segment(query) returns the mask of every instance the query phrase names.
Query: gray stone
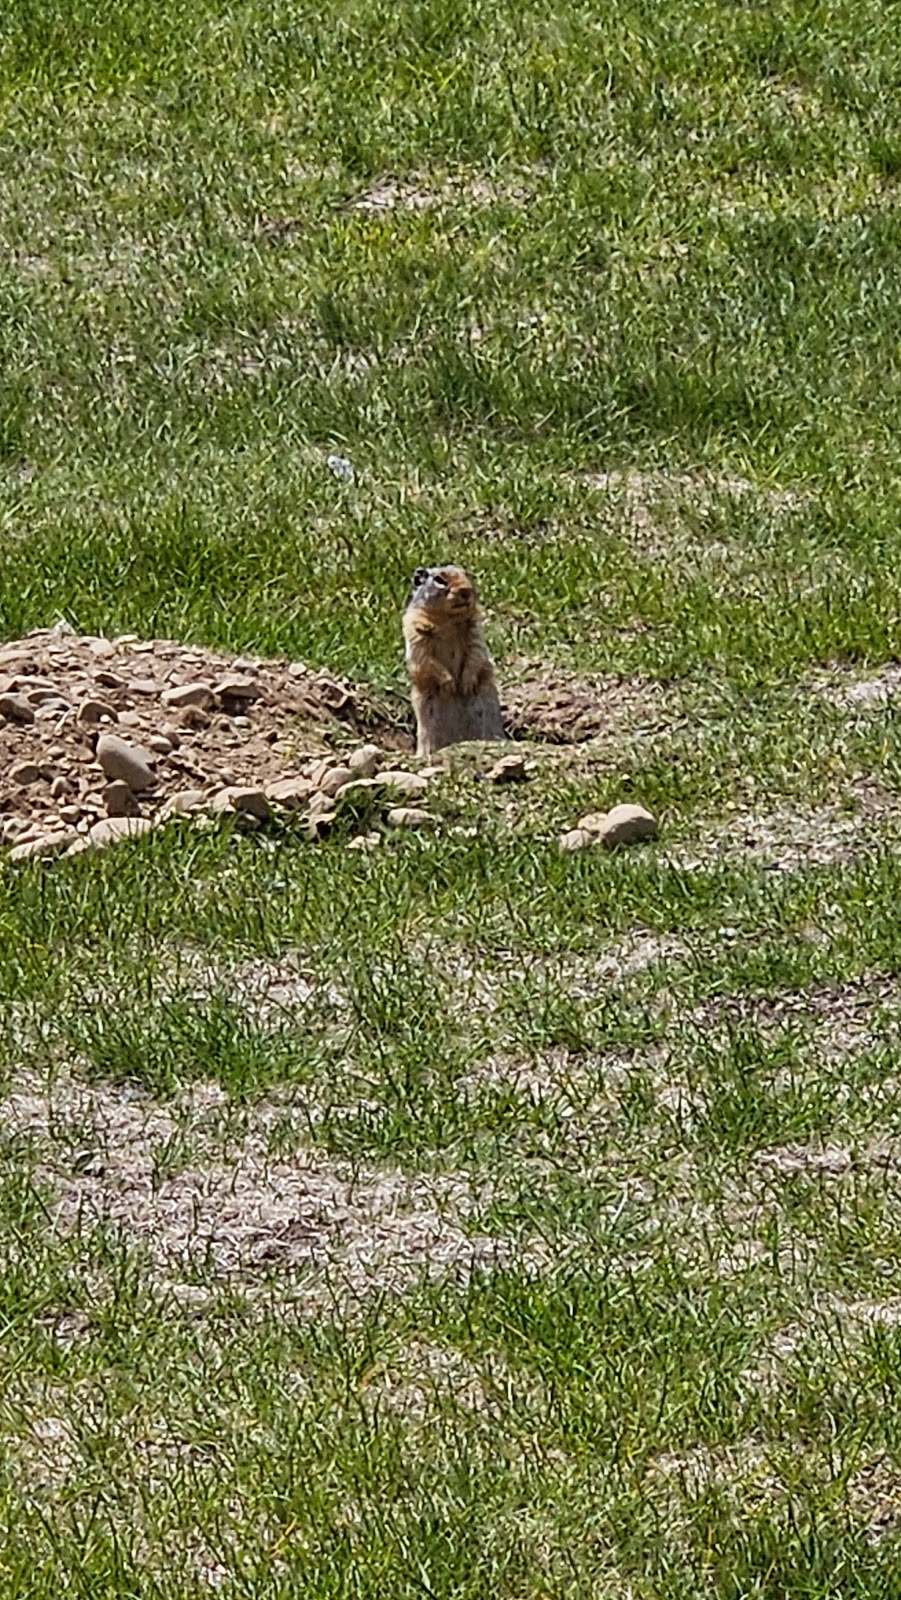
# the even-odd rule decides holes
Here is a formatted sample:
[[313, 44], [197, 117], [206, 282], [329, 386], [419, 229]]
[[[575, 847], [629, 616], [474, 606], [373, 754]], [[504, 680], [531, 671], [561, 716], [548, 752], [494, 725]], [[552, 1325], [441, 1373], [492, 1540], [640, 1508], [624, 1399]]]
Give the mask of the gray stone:
[[429, 780], [421, 775], [398, 769], [388, 769], [380, 772], [377, 780], [380, 786], [388, 787], [397, 793], [409, 798], [418, 798], [426, 793]]
[[150, 697], [158, 695], [162, 689], [162, 685], [153, 679], [130, 679], [126, 685], [128, 692], [135, 695]]
[[8, 772], [10, 781], [20, 786], [30, 786], [41, 779], [41, 768], [33, 762], [27, 761], [21, 761], [13, 765]]
[[365, 745], [356, 750], [348, 757], [347, 765], [356, 779], [371, 779], [376, 775], [383, 759], [383, 754], [379, 748], [373, 745]]
[[349, 783], [353, 780], [354, 776], [349, 767], [342, 766], [332, 768], [325, 772], [316, 787], [320, 793], [333, 797]]
[[266, 820], [271, 814], [269, 803], [263, 790], [259, 788], [229, 786], [218, 792], [212, 799], [211, 808], [214, 815], [225, 815], [237, 813], [252, 817], [260, 821]]
[[299, 809], [306, 803], [311, 794], [311, 784], [309, 780], [298, 776], [279, 779], [267, 784], [265, 793], [270, 801], [291, 810]]
[[24, 696], [18, 693], [0, 694], [0, 716], [7, 721], [23, 725], [33, 724], [35, 720], [35, 711]]
[[155, 754], [165, 756], [171, 753], [174, 748], [172, 740], [166, 736], [161, 734], [153, 734], [147, 741], [149, 750]]
[[134, 793], [141, 792], [154, 786], [156, 779], [151, 767], [148, 755], [140, 746], [131, 745], [115, 734], [102, 734], [97, 742], [96, 757], [106, 777], [112, 781], [119, 779], [125, 782]]
[[590, 846], [597, 842], [597, 836], [582, 827], [565, 832], [558, 841], [560, 850], [565, 853], [574, 853]]
[[194, 682], [172, 687], [162, 691], [161, 702], [168, 708], [178, 710], [193, 707], [205, 710], [214, 703], [214, 694], [210, 685], [202, 682]]
[[604, 848], [610, 849], [655, 838], [658, 833], [658, 826], [654, 816], [640, 806], [632, 804], [622, 804], [613, 808], [607, 813], [603, 826], [597, 834]]
[[492, 766], [487, 775], [489, 781], [498, 784], [526, 781], [528, 777], [525, 759], [521, 754], [511, 754], [501, 758]]
[[76, 715], [76, 720], [85, 725], [97, 724], [105, 718], [112, 722], [118, 722], [118, 713], [115, 708], [102, 700], [88, 698], [79, 705]]
[[412, 807], [401, 807], [389, 809], [386, 820], [389, 826], [395, 828], [409, 828], [432, 827], [437, 825], [438, 819], [435, 815], [423, 809]]
[[326, 816], [333, 818], [335, 814], [336, 804], [335, 798], [317, 790], [309, 800], [309, 814], [311, 818]]
[[241, 709], [260, 698], [263, 692], [259, 684], [237, 675], [229, 675], [215, 685], [214, 693], [222, 705], [226, 708], [233, 706]]
[[152, 823], [148, 818], [129, 816], [109, 816], [93, 824], [89, 831], [88, 837], [92, 846], [97, 849], [104, 848], [124, 838], [137, 837], [151, 831]]
[[188, 789], [179, 791], [170, 797], [162, 811], [163, 817], [188, 815], [204, 808], [207, 798], [205, 791], [198, 789]]
[[127, 783], [120, 779], [111, 782], [105, 786], [102, 795], [107, 814], [111, 817], [133, 817], [139, 815], [139, 807], [132, 791]]
[[68, 828], [39, 836], [13, 846], [8, 859], [15, 862], [42, 856], [59, 854], [66, 850], [77, 840], [78, 836], [73, 829]]

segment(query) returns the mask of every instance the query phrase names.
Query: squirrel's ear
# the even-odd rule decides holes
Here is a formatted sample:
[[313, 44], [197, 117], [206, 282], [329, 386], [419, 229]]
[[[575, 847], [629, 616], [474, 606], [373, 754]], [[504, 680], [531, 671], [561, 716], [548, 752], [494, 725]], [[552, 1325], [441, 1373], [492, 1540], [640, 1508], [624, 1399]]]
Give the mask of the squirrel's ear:
[[429, 568], [421, 566], [414, 571], [412, 583], [414, 591], [425, 581], [429, 574]]

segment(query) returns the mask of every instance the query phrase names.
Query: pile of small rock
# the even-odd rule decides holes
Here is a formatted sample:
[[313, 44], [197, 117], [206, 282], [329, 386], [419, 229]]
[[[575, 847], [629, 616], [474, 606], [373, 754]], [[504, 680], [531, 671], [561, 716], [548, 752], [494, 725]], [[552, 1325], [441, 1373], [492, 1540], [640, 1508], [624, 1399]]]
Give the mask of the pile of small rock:
[[[372, 720], [348, 684], [302, 664], [233, 659], [166, 641], [143, 641], [130, 634], [111, 640], [48, 630], [0, 647], [0, 840], [11, 846], [10, 860], [99, 849], [123, 837], [138, 835], [176, 815], [239, 816], [252, 827], [274, 812], [307, 808], [312, 833], [325, 832], [342, 784], [374, 784], [384, 751], [367, 744], [346, 758], [322, 756], [334, 732], [363, 731]], [[427, 780], [388, 769], [378, 791], [397, 800], [422, 795]]]

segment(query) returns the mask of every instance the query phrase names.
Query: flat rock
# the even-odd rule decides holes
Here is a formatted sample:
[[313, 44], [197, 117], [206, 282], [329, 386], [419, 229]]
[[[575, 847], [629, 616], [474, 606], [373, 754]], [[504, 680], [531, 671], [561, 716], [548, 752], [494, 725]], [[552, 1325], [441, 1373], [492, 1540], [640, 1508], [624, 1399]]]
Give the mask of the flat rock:
[[334, 817], [336, 806], [336, 798], [318, 790], [311, 797], [309, 803], [309, 813], [311, 818], [326, 816]]
[[89, 830], [88, 839], [94, 848], [104, 848], [124, 838], [137, 837], [148, 833], [153, 826], [149, 818], [130, 816], [109, 816], [93, 824]]
[[102, 700], [90, 698], [81, 702], [76, 713], [76, 720], [80, 723], [86, 725], [97, 724], [106, 719], [112, 722], [118, 722], [118, 713], [115, 708]]
[[527, 781], [528, 777], [525, 758], [520, 754], [510, 754], [499, 759], [487, 773], [487, 777], [490, 782], [500, 784]]
[[103, 791], [102, 796], [108, 817], [133, 817], [139, 814], [138, 803], [129, 785], [120, 778], [107, 784]]
[[339, 766], [330, 769], [325, 772], [316, 787], [319, 792], [328, 796], [333, 797], [349, 783], [353, 781], [354, 775], [349, 767]]
[[439, 819], [433, 814], [423, 809], [412, 807], [391, 808], [387, 814], [386, 821], [389, 826], [395, 828], [408, 828], [431, 827], [436, 826]]
[[96, 757], [104, 773], [109, 780], [123, 780], [134, 793], [141, 792], [154, 786], [156, 781], [147, 752], [137, 745], [132, 745], [115, 734], [102, 734], [97, 742]]
[[265, 791], [267, 798], [272, 802], [291, 810], [298, 809], [305, 805], [312, 792], [310, 780], [298, 776], [279, 779], [267, 784]]
[[380, 772], [377, 780], [380, 786], [388, 787], [398, 793], [411, 798], [415, 798], [425, 794], [427, 790], [429, 780], [421, 775], [398, 769], [388, 769]]
[[203, 789], [186, 789], [173, 794], [164, 807], [162, 812], [163, 816], [181, 816], [188, 815], [204, 808], [208, 797]]
[[558, 842], [560, 850], [565, 853], [574, 853], [597, 843], [597, 835], [583, 828], [577, 828], [568, 831], [561, 835]]
[[270, 807], [265, 792], [259, 788], [229, 786], [216, 793], [211, 802], [211, 810], [214, 815], [242, 814], [253, 817], [260, 821], [265, 820], [271, 815]]
[[612, 808], [601, 820], [601, 825], [595, 830], [596, 836], [605, 848], [612, 849], [620, 846], [656, 838], [658, 833], [658, 824], [652, 814], [636, 804], [622, 804]]
[[259, 699], [262, 694], [261, 686], [245, 677], [233, 674], [226, 677], [216, 684], [214, 688], [214, 695], [224, 706], [230, 703], [249, 704]]
[[209, 684], [197, 681], [165, 689], [160, 696], [162, 704], [168, 708], [180, 710], [190, 707], [194, 707], [204, 710], [214, 704], [214, 692]]
[[8, 858], [15, 862], [42, 856], [59, 854], [68, 849], [79, 837], [73, 829], [67, 828], [38, 836], [13, 846]]
[[25, 697], [17, 692], [0, 695], [0, 716], [7, 721], [23, 725], [33, 724], [35, 720], [35, 713], [33, 708]]
[[149, 750], [156, 755], [167, 755], [171, 753], [175, 747], [171, 739], [162, 734], [153, 734], [148, 738], [147, 743]]
[[378, 771], [383, 759], [383, 755], [380, 749], [373, 745], [367, 744], [352, 752], [347, 761], [348, 767], [356, 779], [365, 779], [374, 777]]
[[30, 705], [36, 708], [49, 703], [58, 703], [69, 704], [56, 688], [48, 684], [44, 684], [28, 688], [25, 692], [25, 697]]
[[9, 770], [9, 778], [11, 782], [19, 786], [28, 786], [40, 780], [42, 775], [40, 767], [31, 761], [22, 761], [14, 764]]
[[341, 802], [351, 800], [355, 797], [360, 798], [366, 795], [375, 796], [383, 794], [384, 790], [381, 781], [377, 778], [359, 778], [346, 783], [336, 792], [334, 799]]

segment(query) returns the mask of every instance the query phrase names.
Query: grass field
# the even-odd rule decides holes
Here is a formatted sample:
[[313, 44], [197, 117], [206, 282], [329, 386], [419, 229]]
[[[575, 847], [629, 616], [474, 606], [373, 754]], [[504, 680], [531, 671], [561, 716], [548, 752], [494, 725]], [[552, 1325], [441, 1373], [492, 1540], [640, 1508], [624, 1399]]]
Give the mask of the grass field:
[[[277, 0], [7, 0], [0, 21], [0, 638], [63, 619], [80, 632], [158, 636], [310, 661], [402, 706], [399, 612], [415, 564], [453, 558], [478, 574], [501, 682], [564, 672], [597, 688], [610, 716], [595, 741], [534, 747], [531, 783], [494, 791], [462, 757], [437, 787], [443, 827], [364, 854], [282, 835], [169, 830], [101, 856], [0, 871], [0, 1308], [0, 1597], [306, 1596], [340, 1600], [892, 1600], [901, 1559], [901, 807], [901, 620], [901, 145], [898, 8], [867, 1], [340, 0], [320, 10]], [[561, 855], [556, 838], [581, 815], [632, 797], [660, 816], [660, 842], [628, 853]], [[353, 484], [328, 472], [330, 452], [352, 458]]]

